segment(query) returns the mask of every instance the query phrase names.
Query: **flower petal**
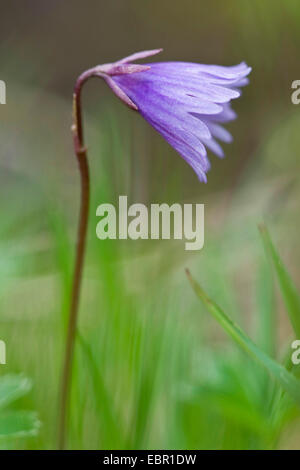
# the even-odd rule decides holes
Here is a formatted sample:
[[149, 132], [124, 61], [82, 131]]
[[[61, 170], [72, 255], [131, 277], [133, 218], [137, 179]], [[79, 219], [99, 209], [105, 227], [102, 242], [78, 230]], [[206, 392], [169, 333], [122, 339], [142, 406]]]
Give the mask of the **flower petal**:
[[179, 105], [185, 107], [187, 111], [192, 111], [207, 114], [217, 114], [222, 111], [222, 107], [207, 96], [207, 99], [200, 99], [196, 100], [195, 97], [190, 96], [182, 92], [180, 84], [172, 87], [168, 84], [164, 85], [163, 83], [156, 80], [153, 80], [146, 78], [150, 71], [131, 75], [119, 75], [114, 77], [114, 79], [118, 84], [134, 102], [138, 101], [146, 103], [151, 96], [156, 96], [157, 100], [159, 101], [163, 95], [171, 106]]
[[222, 126], [218, 124], [214, 123], [207, 123], [212, 135], [213, 136], [219, 140], [220, 140], [226, 143], [231, 143], [233, 139], [231, 134]]
[[216, 155], [220, 158], [224, 158], [224, 152], [222, 148], [217, 141], [213, 138], [209, 139], [204, 139], [204, 143], [208, 148], [210, 150]]
[[206, 174], [210, 167], [210, 163], [206, 156], [203, 156], [190, 146], [176, 134], [172, 134], [166, 129], [154, 122], [151, 122], [151, 120], [147, 120], [165, 139], [184, 159], [195, 171], [200, 181], [205, 182], [207, 181]]

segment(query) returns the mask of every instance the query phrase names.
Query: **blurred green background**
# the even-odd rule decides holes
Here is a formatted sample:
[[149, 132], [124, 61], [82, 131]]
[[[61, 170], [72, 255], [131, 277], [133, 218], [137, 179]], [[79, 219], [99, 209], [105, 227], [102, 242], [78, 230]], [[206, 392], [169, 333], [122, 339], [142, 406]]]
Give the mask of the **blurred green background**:
[[[0, 106], [1, 169], [0, 174], [0, 337], [7, 345], [7, 365], [0, 365], [0, 396], [11, 392], [6, 421], [0, 420], [0, 444], [1, 448], [52, 449], [56, 447], [59, 381], [66, 329], [79, 202], [79, 179], [70, 130], [72, 89], [77, 76], [88, 67], [118, 59], [136, 51], [161, 47], [165, 49], [155, 60], [175, 60], [232, 65], [245, 60], [254, 70], [240, 100], [232, 104], [240, 117], [228, 126], [235, 141], [225, 148], [225, 160], [213, 156], [207, 185], [200, 184], [194, 172], [141, 117], [123, 106], [102, 82], [92, 80], [84, 90], [85, 128], [91, 171], [92, 195], [87, 253], [81, 302], [68, 426], [68, 447], [75, 449], [165, 449], [248, 449], [299, 448], [300, 410], [267, 373], [235, 345], [224, 333], [192, 291], [184, 272], [186, 266], [209, 294], [267, 353], [281, 363], [295, 338], [270, 259], [266, 256], [256, 225], [264, 220], [295, 284], [299, 286], [299, 185], [300, 107], [291, 103], [291, 82], [300, 78], [298, 54], [300, 49], [300, 9], [299, 0], [213, 0], [209, 2], [190, 0], [37, 1], [18, 2], [11, 0], [1, 6], [0, 44], [1, 76], [7, 87], [7, 104]], [[96, 207], [103, 202], [115, 203], [122, 194], [128, 195], [128, 203], [183, 202], [205, 203], [205, 246], [201, 252], [186, 252], [182, 241], [101, 241], [96, 238]]]

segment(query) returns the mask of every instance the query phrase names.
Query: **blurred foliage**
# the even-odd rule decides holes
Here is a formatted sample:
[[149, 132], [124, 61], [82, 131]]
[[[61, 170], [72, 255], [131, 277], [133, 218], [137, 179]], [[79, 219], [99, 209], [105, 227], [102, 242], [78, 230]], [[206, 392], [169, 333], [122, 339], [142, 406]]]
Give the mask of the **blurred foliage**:
[[[87, 67], [117, 59], [134, 51], [163, 46], [164, 51], [158, 60], [182, 60], [229, 65], [245, 60], [252, 66], [251, 83], [237, 103], [238, 120], [229, 126], [236, 140], [226, 148], [227, 158], [221, 161], [213, 156], [207, 185], [200, 185], [189, 166], [135, 113], [128, 111], [99, 80], [89, 83], [84, 92], [86, 141], [88, 145], [92, 179], [92, 196], [87, 254], [81, 303], [68, 431], [70, 448], [153, 448], [254, 449], [299, 447], [300, 417], [298, 408], [267, 373], [228, 340], [207, 315], [200, 315], [201, 308], [184, 275], [187, 266], [216, 303], [223, 308], [270, 358], [291, 367], [286, 360], [294, 334], [286, 315], [299, 301], [285, 301], [300, 281], [299, 220], [299, 109], [291, 104], [291, 81], [299, 79], [298, 52], [300, 48], [299, 20], [300, 10], [299, 0], [184, 1], [90, 0], [86, 9], [79, 0], [68, 2], [9, 1], [1, 9], [1, 78], [7, 82], [7, 105], [1, 106], [0, 239], [0, 338], [6, 341], [9, 360], [0, 372], [25, 373], [35, 384], [30, 394], [22, 396], [22, 409], [35, 409], [43, 424], [37, 436], [10, 441], [7, 447], [45, 449], [56, 447], [58, 388], [66, 326], [78, 210], [78, 177], [70, 134], [71, 92], [76, 76]], [[97, 205], [103, 202], [116, 202], [120, 194], [128, 194], [128, 202], [205, 203], [205, 248], [198, 253], [185, 252], [181, 241], [99, 241], [95, 234]], [[274, 251], [267, 261], [256, 227], [263, 219], [271, 229]], [[279, 273], [277, 247], [285, 266]], [[4, 428], [12, 433], [15, 420]], [[280, 274], [277, 288], [271, 277]], [[270, 268], [274, 260], [278, 271]]]

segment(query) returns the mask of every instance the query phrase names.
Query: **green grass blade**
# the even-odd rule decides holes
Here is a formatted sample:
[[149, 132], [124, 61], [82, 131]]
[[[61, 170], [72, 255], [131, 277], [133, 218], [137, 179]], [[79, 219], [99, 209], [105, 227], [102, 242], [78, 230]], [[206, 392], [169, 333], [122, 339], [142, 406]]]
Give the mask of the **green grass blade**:
[[220, 307], [209, 298], [199, 285], [192, 277], [189, 271], [186, 269], [187, 276], [196, 294], [202, 301], [212, 315], [229, 335], [249, 354], [265, 367], [268, 371], [277, 381], [282, 387], [297, 403], [300, 407], [300, 382], [283, 367], [267, 355], [264, 351], [257, 347], [249, 337], [224, 313]]
[[163, 341], [164, 329], [163, 327], [156, 337], [156, 335], [149, 337], [151, 338], [149, 342], [146, 340], [150, 338], [144, 337], [141, 350], [139, 377], [136, 384], [136, 394], [135, 399], [136, 405], [132, 423], [132, 441], [134, 449], [143, 449], [147, 440], [149, 430], [151, 421], [153, 418], [153, 412], [154, 404], [157, 393], [157, 388], [159, 385], [159, 378]]
[[271, 238], [267, 229], [265, 225], [260, 225], [259, 229], [261, 234], [264, 245], [266, 251], [269, 255], [273, 263], [277, 276], [279, 283], [280, 288], [287, 311], [289, 317], [297, 338], [300, 338], [300, 296], [291, 278], [273, 244]]

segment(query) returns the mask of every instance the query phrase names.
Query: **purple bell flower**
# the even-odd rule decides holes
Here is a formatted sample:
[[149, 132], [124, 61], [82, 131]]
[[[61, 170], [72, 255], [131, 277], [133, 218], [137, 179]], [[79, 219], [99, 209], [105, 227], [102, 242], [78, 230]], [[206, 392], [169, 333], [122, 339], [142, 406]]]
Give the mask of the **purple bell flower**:
[[221, 125], [234, 119], [236, 115], [230, 106], [230, 101], [240, 96], [241, 92], [239, 88], [249, 83], [247, 76], [252, 69], [243, 62], [238, 65], [229, 67], [182, 62], [161, 62], [142, 65], [132, 63], [133, 61], [157, 54], [161, 49], [136, 53], [115, 63], [95, 67], [94, 74], [102, 77], [120, 99], [133, 109], [137, 111], [151, 124], [188, 163], [194, 170], [200, 180], [206, 182], [206, 174], [210, 167], [206, 147], [221, 158], [225, 155], [217, 140], [229, 143], [232, 139], [231, 134]]

